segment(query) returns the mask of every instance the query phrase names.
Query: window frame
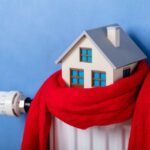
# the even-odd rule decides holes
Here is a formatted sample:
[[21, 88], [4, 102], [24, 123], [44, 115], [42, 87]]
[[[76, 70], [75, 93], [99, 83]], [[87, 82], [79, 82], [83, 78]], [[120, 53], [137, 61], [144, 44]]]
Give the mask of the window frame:
[[[124, 68], [123, 69], [123, 78], [125, 78], [129, 76], [130, 76], [131, 72], [131, 68], [130, 67], [126, 67]], [[130, 71], [130, 74], [128, 76], [124, 76], [124, 71], [125, 71], [128, 70]]]
[[[92, 63], [92, 59], [93, 61], [92, 56], [92, 48], [82, 47], [80, 47], [80, 55], [79, 53], [80, 57], [80, 62], [87, 63]], [[82, 61], [82, 56], [85, 56], [86, 57], [86, 61]], [[86, 50], [86, 53], [85, 55], [82, 54], [82, 50]], [[91, 54], [90, 56], [87, 52], [89, 50], [91, 50]], [[91, 61], [88, 61], [88, 57], [91, 57]]]
[[[92, 70], [91, 79], [92, 77], [91, 81], [92, 79], [92, 87], [105, 87], [106, 85], [106, 80], [107, 76], [106, 78], [106, 73], [107, 72], [103, 71]], [[98, 78], [94, 78], [94, 73], [96, 72], [100, 75], [102, 74], [100, 73], [105, 73], [105, 79]], [[99, 81], [99, 84], [101, 84], [101, 81], [105, 81], [105, 86], [100, 86], [102, 85], [96, 86], [94, 85], [94, 81]]]
[[[70, 87], [79, 87], [83, 88], [84, 86], [84, 69], [72, 68], [70, 68]], [[78, 75], [74, 77], [73, 75], [72, 77], [72, 72], [73, 70], [77, 71]], [[77, 84], [72, 84], [72, 79], [75, 78], [77, 79]], [[79, 71], [83, 71], [83, 77], [80, 77], [79, 75]], [[79, 84], [79, 80], [78, 82], [79, 79], [83, 79], [83, 84]]]

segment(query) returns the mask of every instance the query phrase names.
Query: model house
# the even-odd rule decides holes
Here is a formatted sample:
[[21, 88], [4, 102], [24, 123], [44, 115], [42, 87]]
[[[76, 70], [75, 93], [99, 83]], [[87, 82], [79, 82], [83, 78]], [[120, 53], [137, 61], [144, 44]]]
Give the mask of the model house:
[[141, 50], [133, 41], [128, 35], [118, 24], [113, 24], [115, 25], [110, 25], [94, 29], [84, 31], [73, 43], [58, 59], [56, 63], [62, 63], [62, 77], [68, 86], [73, 87], [81, 87], [88, 88], [98, 86], [106, 86], [112, 84], [117, 80], [129, 76], [140, 60], [146, 59], [145, 54]]

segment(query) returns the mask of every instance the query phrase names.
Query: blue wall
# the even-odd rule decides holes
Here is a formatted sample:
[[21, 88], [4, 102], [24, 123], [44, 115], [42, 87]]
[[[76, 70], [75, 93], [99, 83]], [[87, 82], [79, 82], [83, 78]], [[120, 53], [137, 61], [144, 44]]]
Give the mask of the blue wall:
[[[82, 0], [0, 0], [0, 90], [18, 90], [23, 91], [25, 95], [33, 97], [36, 92], [44, 80], [53, 72], [61, 66], [59, 66], [54, 64], [54, 62], [67, 46], [79, 35], [82, 30], [114, 23], [119, 23], [130, 35], [149, 57], [149, 63], [150, 61], [150, 8], [149, 10], [150, 0]], [[0, 116], [0, 150], [19, 150], [20, 148], [25, 120], [25, 116], [18, 118]]]

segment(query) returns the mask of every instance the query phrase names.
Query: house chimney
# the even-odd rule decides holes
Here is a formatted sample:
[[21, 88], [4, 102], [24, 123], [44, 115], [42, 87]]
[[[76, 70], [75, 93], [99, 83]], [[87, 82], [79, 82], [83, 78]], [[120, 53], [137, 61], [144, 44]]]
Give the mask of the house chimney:
[[119, 47], [120, 45], [120, 27], [118, 26], [110, 26], [108, 27], [107, 28], [107, 37], [113, 45], [115, 47]]

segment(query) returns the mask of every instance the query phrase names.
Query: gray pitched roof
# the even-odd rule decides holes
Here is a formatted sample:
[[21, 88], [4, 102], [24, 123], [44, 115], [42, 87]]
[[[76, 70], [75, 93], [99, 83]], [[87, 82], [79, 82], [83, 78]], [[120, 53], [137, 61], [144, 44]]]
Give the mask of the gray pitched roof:
[[[106, 28], [109, 26], [106, 26], [98, 28], [95, 29], [87, 30], [81, 34], [73, 44], [62, 54], [56, 62], [56, 63], [60, 63], [61, 61], [68, 53], [77, 42], [84, 36], [85, 36], [89, 37], [98, 49], [103, 55], [112, 65], [114, 68], [118, 68], [122, 66], [145, 59], [146, 59], [146, 56], [141, 50], [132, 40], [127, 34], [128, 33], [124, 32], [122, 28], [120, 27], [120, 46], [118, 47], [114, 47], [107, 37]], [[113, 24], [113, 26], [115, 25], [119, 26], [118, 24]]]

